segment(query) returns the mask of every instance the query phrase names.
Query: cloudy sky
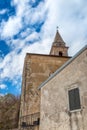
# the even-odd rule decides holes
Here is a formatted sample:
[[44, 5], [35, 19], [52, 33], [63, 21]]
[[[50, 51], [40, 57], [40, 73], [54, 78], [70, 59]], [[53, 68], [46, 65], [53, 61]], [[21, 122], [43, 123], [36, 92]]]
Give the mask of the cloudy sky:
[[21, 90], [21, 78], [24, 60], [24, 58], [27, 52], [36, 53], [48, 54], [54, 38], [56, 31], [56, 27], [59, 26], [59, 31], [61, 35], [66, 43], [67, 46], [69, 46], [69, 55], [72, 56], [77, 52], [84, 46], [87, 44], [87, 0], [34, 0], [0, 0], [0, 95], [6, 94], [8, 93], [12, 93], [16, 95], [20, 94]]

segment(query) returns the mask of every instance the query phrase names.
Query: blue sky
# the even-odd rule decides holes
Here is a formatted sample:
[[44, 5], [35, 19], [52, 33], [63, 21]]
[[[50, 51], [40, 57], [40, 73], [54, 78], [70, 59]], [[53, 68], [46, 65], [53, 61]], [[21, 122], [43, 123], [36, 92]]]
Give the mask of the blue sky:
[[72, 0], [74, 1], [67, 0], [67, 2], [64, 0], [1, 0], [0, 3], [0, 95], [4, 95], [8, 93], [12, 93], [16, 95], [20, 94], [21, 90], [22, 74], [24, 59], [25, 56], [27, 52], [32, 53], [37, 53], [48, 54], [50, 50], [56, 31], [56, 27], [59, 26], [59, 31], [63, 38], [66, 43], [67, 46], [69, 46], [69, 55], [73, 55], [77, 52], [84, 46], [87, 44], [87, 1], [85, 0]]

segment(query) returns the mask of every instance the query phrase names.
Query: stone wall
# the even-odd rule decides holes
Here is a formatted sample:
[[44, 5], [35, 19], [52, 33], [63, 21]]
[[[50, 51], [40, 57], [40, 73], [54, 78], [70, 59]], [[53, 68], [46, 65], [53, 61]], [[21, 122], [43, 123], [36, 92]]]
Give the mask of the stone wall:
[[[40, 112], [40, 91], [38, 90], [38, 86], [43, 82], [53, 73], [62, 65], [69, 59], [69, 57], [65, 57], [51, 56], [47, 55], [31, 54], [27, 54], [25, 58], [24, 69], [23, 68], [22, 84], [22, 90], [21, 101], [20, 114], [20, 119], [22, 119], [21, 117], [26, 117], [25, 122], [28, 122], [27, 116], [33, 114], [38, 114], [36, 113]], [[21, 124], [22, 120], [19, 120], [19, 127]]]
[[[87, 49], [82, 53], [68, 65], [59, 73], [54, 77], [47, 83], [41, 88], [41, 115], [40, 130], [78, 130], [87, 130]], [[79, 88], [81, 105], [81, 109], [74, 111], [70, 111], [69, 108], [69, 103], [68, 90], [77, 87]]]

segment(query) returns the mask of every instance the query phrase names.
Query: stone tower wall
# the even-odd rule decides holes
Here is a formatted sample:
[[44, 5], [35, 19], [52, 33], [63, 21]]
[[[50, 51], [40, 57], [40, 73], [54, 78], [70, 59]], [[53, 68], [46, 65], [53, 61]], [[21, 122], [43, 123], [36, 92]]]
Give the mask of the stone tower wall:
[[68, 47], [61, 47], [61, 46], [57, 48], [56, 46], [53, 46], [51, 51], [50, 54], [51, 55], [55, 55], [59, 56], [60, 55], [59, 52], [62, 52], [62, 56], [68, 56]]
[[23, 73], [22, 89], [21, 102], [20, 117], [23, 116], [29, 115], [35, 113], [40, 112], [40, 91], [38, 90], [38, 86], [43, 82], [53, 73], [62, 65], [70, 58], [68, 57], [60, 57], [56, 56], [42, 55], [27, 54], [25, 60], [24, 68]]
[[[37, 123], [37, 122], [40, 117], [40, 104], [41, 94], [39, 90], [38, 91], [38, 86], [43, 82], [51, 75], [60, 67], [69, 59], [67, 51], [68, 51], [68, 47], [66, 47], [64, 42], [61, 37], [58, 31], [57, 32], [54, 41], [58, 43], [57, 44], [54, 48], [54, 42], [51, 49], [51, 53], [49, 55], [33, 54], [29, 54], [28, 52], [25, 58], [25, 62], [24, 65], [22, 81], [22, 88], [21, 101], [20, 114], [20, 118], [19, 125], [20, 127], [21, 123], [27, 127], [27, 126], [31, 127], [30, 126], [35, 129], [36, 128], [32, 126], [34, 125], [32, 124]], [[59, 54], [60, 50], [63, 54], [64, 55], [59, 56]], [[60, 46], [59, 43], [61, 42], [63, 46]]]

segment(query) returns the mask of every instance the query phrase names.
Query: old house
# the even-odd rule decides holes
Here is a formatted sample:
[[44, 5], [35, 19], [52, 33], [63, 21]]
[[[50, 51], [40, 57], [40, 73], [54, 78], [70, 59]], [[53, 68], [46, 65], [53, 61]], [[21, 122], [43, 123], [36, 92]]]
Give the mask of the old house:
[[51, 76], [42, 84], [39, 88], [41, 92], [41, 105], [40, 114], [41, 112], [40, 121], [40, 130], [81, 130], [87, 130], [87, 44], [83, 49], [79, 51], [76, 55], [69, 60], [61, 67]]

